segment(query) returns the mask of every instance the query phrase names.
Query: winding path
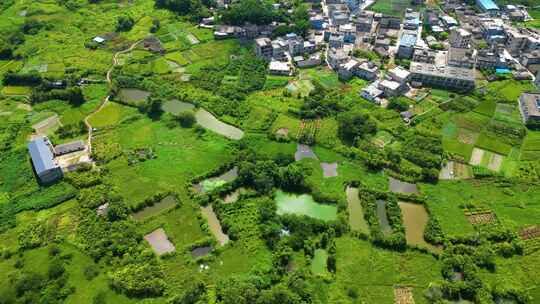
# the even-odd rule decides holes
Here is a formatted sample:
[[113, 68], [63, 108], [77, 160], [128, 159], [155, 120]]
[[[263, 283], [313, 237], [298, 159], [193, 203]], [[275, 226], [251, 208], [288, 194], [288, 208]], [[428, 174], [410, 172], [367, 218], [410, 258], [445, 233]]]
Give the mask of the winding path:
[[[87, 143], [89, 157], [91, 155], [92, 143], [93, 128], [89, 122], [90, 117], [95, 114], [101, 111], [111, 98], [111, 94], [108, 94], [96, 109], [87, 116], [85, 117], [84, 122], [88, 130], [88, 136]], [[131, 45], [129, 48], [118, 52], [113, 55], [112, 65], [107, 72], [106, 76], [106, 80], [110, 87], [112, 83], [112, 72], [115, 66], [118, 65], [118, 56], [125, 53], [131, 52], [142, 40], [139, 40]]]

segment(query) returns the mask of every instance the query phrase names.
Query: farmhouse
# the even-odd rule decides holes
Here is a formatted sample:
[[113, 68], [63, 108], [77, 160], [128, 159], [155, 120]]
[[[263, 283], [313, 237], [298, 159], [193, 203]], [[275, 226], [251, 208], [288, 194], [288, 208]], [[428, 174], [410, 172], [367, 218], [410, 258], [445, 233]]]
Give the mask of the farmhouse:
[[42, 136], [33, 140], [28, 144], [28, 148], [34, 169], [37, 175], [40, 182], [44, 184], [48, 184], [62, 178], [63, 174], [61, 169], [59, 165], [55, 162], [53, 152], [52, 145], [48, 138], [44, 136]]
[[522, 93], [519, 99], [520, 110], [524, 123], [528, 123], [533, 121], [540, 122], [540, 93]]
[[269, 65], [269, 71], [271, 74], [280, 75], [290, 75], [291, 73], [291, 68], [288, 63], [284, 62], [276, 61], [271, 61]]
[[84, 150], [85, 149], [85, 145], [83, 141], [82, 140], [78, 140], [73, 142], [54, 146], [54, 152], [55, 156], [58, 156]]

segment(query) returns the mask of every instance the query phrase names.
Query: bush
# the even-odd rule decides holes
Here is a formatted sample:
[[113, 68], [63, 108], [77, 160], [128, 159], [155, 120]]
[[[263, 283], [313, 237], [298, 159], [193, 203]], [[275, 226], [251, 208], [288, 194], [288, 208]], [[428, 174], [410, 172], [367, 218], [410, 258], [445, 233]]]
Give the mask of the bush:
[[122, 292], [129, 296], [147, 297], [158, 296], [162, 295], [164, 290], [165, 284], [163, 280], [163, 275], [158, 266], [155, 266], [144, 263], [140, 264], [130, 264], [113, 273], [110, 275], [111, 285], [115, 290]]
[[119, 16], [117, 19], [116, 31], [119, 32], [126, 32], [130, 30], [131, 30], [135, 23], [133, 19], [129, 16]]
[[53, 280], [58, 278], [64, 274], [65, 270], [63, 263], [59, 260], [57, 259], [53, 259], [51, 263], [49, 265], [47, 273], [50, 280]]
[[196, 119], [195, 114], [191, 111], [183, 111], [176, 116], [176, 119], [182, 127], [186, 128], [190, 128], [196, 123]]
[[89, 266], [86, 266], [84, 269], [83, 273], [86, 280], [90, 281], [99, 275], [99, 270], [98, 272], [97, 266], [93, 265]]

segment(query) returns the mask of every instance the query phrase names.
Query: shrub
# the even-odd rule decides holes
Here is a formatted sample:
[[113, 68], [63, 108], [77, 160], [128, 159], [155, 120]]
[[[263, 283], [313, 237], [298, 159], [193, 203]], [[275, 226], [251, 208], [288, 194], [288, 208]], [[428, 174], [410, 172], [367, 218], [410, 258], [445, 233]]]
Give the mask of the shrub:
[[116, 31], [119, 32], [126, 32], [130, 30], [131, 30], [135, 23], [133, 19], [129, 16], [119, 16], [117, 20]]
[[186, 128], [190, 128], [196, 123], [196, 119], [194, 113], [191, 111], [183, 111], [176, 116], [176, 119], [182, 127]]

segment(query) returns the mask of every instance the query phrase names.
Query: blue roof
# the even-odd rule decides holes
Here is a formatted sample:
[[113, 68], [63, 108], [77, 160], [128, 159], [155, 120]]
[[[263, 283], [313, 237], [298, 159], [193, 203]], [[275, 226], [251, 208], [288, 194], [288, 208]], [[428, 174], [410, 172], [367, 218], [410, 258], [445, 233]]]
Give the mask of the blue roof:
[[477, 4], [484, 10], [499, 10], [499, 7], [491, 0], [476, 0]]
[[417, 37], [416, 35], [405, 33], [407, 34], [403, 34], [400, 40], [400, 45], [409, 47], [413, 47], [416, 43]]
[[38, 175], [48, 170], [53, 169], [59, 167], [55, 163], [53, 154], [49, 146], [47, 137], [40, 137], [28, 143], [28, 148], [35, 170]]
[[511, 69], [505, 68], [496, 68], [496, 73], [499, 74], [504, 74], [512, 72], [509, 70]]

